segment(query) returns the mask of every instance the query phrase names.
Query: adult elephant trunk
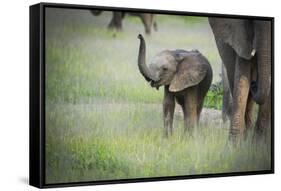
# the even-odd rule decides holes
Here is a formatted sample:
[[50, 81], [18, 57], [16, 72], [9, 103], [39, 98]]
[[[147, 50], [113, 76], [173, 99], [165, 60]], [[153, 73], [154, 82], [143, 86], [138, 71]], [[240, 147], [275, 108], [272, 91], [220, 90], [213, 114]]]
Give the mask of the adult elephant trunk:
[[140, 43], [138, 59], [138, 65], [140, 73], [141, 73], [148, 82], [152, 81], [156, 81], [155, 80], [153, 76], [150, 71], [145, 62], [146, 52], [146, 48], [145, 41], [142, 35], [140, 33], [138, 36], [139, 40], [140, 38]]
[[257, 82], [252, 83], [251, 90], [252, 96], [255, 102], [261, 105], [262, 104], [264, 103], [269, 94], [270, 89], [271, 85], [271, 25], [270, 21], [255, 21], [254, 26], [255, 24], [255, 44], [257, 51], [257, 66], [258, 70], [257, 78]]

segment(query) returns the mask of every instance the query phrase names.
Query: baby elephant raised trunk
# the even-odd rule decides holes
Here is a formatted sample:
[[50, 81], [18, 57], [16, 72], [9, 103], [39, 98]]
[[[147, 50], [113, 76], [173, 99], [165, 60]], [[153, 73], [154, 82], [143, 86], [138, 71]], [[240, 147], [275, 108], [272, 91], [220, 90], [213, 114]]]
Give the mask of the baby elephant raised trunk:
[[146, 61], [146, 46], [145, 41], [142, 35], [140, 34], [139, 33], [138, 37], [140, 40], [140, 44], [138, 58], [138, 65], [140, 73], [141, 73], [148, 82], [152, 81], [156, 81], [154, 77], [151, 73], [149, 69], [146, 64], [145, 59]]

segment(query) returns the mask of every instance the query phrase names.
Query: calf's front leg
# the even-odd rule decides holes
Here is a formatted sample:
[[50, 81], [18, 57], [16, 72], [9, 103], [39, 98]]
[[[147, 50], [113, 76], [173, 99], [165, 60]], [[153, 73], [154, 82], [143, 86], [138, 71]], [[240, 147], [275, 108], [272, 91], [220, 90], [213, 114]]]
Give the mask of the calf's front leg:
[[168, 86], [165, 86], [164, 94], [163, 107], [163, 111], [164, 117], [163, 115], [164, 121], [165, 136], [168, 137], [170, 133], [171, 136], [172, 134], [173, 124], [173, 120], [175, 105], [175, 99], [172, 93], [168, 91]]

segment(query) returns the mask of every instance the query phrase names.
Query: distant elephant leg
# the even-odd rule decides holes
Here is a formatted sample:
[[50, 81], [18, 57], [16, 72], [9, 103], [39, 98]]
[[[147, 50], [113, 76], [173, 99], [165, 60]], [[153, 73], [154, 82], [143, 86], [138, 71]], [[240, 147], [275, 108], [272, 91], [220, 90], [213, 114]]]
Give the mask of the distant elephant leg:
[[143, 23], [145, 28], [145, 32], [146, 34], [150, 34], [151, 32], [151, 28], [153, 21], [152, 15], [150, 14], [141, 14], [140, 16], [141, 20]]
[[156, 21], [156, 17], [157, 16], [153, 15], [152, 16], [153, 27], [155, 31], [158, 31], [158, 26]]
[[192, 87], [185, 90], [187, 91], [184, 100], [183, 110], [184, 116], [184, 127], [185, 132], [190, 131], [192, 131], [197, 125], [198, 115], [197, 117], [198, 111], [197, 94], [196, 87]]
[[238, 56], [237, 56], [236, 60], [235, 77], [234, 85], [233, 98], [233, 108], [231, 121], [230, 134], [230, 139], [236, 142], [238, 137], [239, 138], [240, 138], [244, 131], [245, 125], [245, 115], [247, 102], [249, 93], [251, 74], [251, 65], [250, 61], [244, 59]]
[[175, 105], [175, 99], [173, 95], [169, 92], [168, 87], [169, 86], [165, 86], [164, 95], [163, 106], [164, 120], [164, 124], [165, 134], [168, 138], [169, 134], [172, 135], [173, 125], [173, 121]]
[[266, 130], [271, 127], [271, 90], [270, 93], [264, 104], [260, 105], [259, 104], [259, 108], [257, 120], [255, 130], [255, 132], [258, 137], [267, 135], [266, 134]]
[[125, 15], [121, 12], [115, 12], [117, 11], [113, 12], [113, 15], [111, 20], [108, 26], [109, 29], [114, 29], [114, 28], [118, 30], [122, 30], [122, 20], [124, 16]]

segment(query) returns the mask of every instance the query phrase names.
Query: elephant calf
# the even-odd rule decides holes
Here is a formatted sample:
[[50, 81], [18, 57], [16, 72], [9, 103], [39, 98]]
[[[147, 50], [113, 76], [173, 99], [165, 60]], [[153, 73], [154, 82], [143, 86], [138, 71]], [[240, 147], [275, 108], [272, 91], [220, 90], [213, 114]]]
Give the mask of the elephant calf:
[[165, 132], [166, 136], [172, 134], [173, 124], [173, 118], [175, 105], [175, 101], [182, 106], [184, 116], [184, 126], [186, 131], [197, 125], [202, 108], [204, 99], [211, 84], [212, 80], [212, 69], [207, 59], [197, 50], [188, 51], [184, 50], [164, 50], [156, 55], [149, 66], [146, 65], [145, 60], [146, 48], [145, 41], [142, 35], [139, 34], [140, 43], [138, 59], [138, 65], [140, 72], [148, 82], [150, 82], [151, 86], [158, 89], [160, 86], [164, 86], [164, 98], [163, 102], [164, 124]]

